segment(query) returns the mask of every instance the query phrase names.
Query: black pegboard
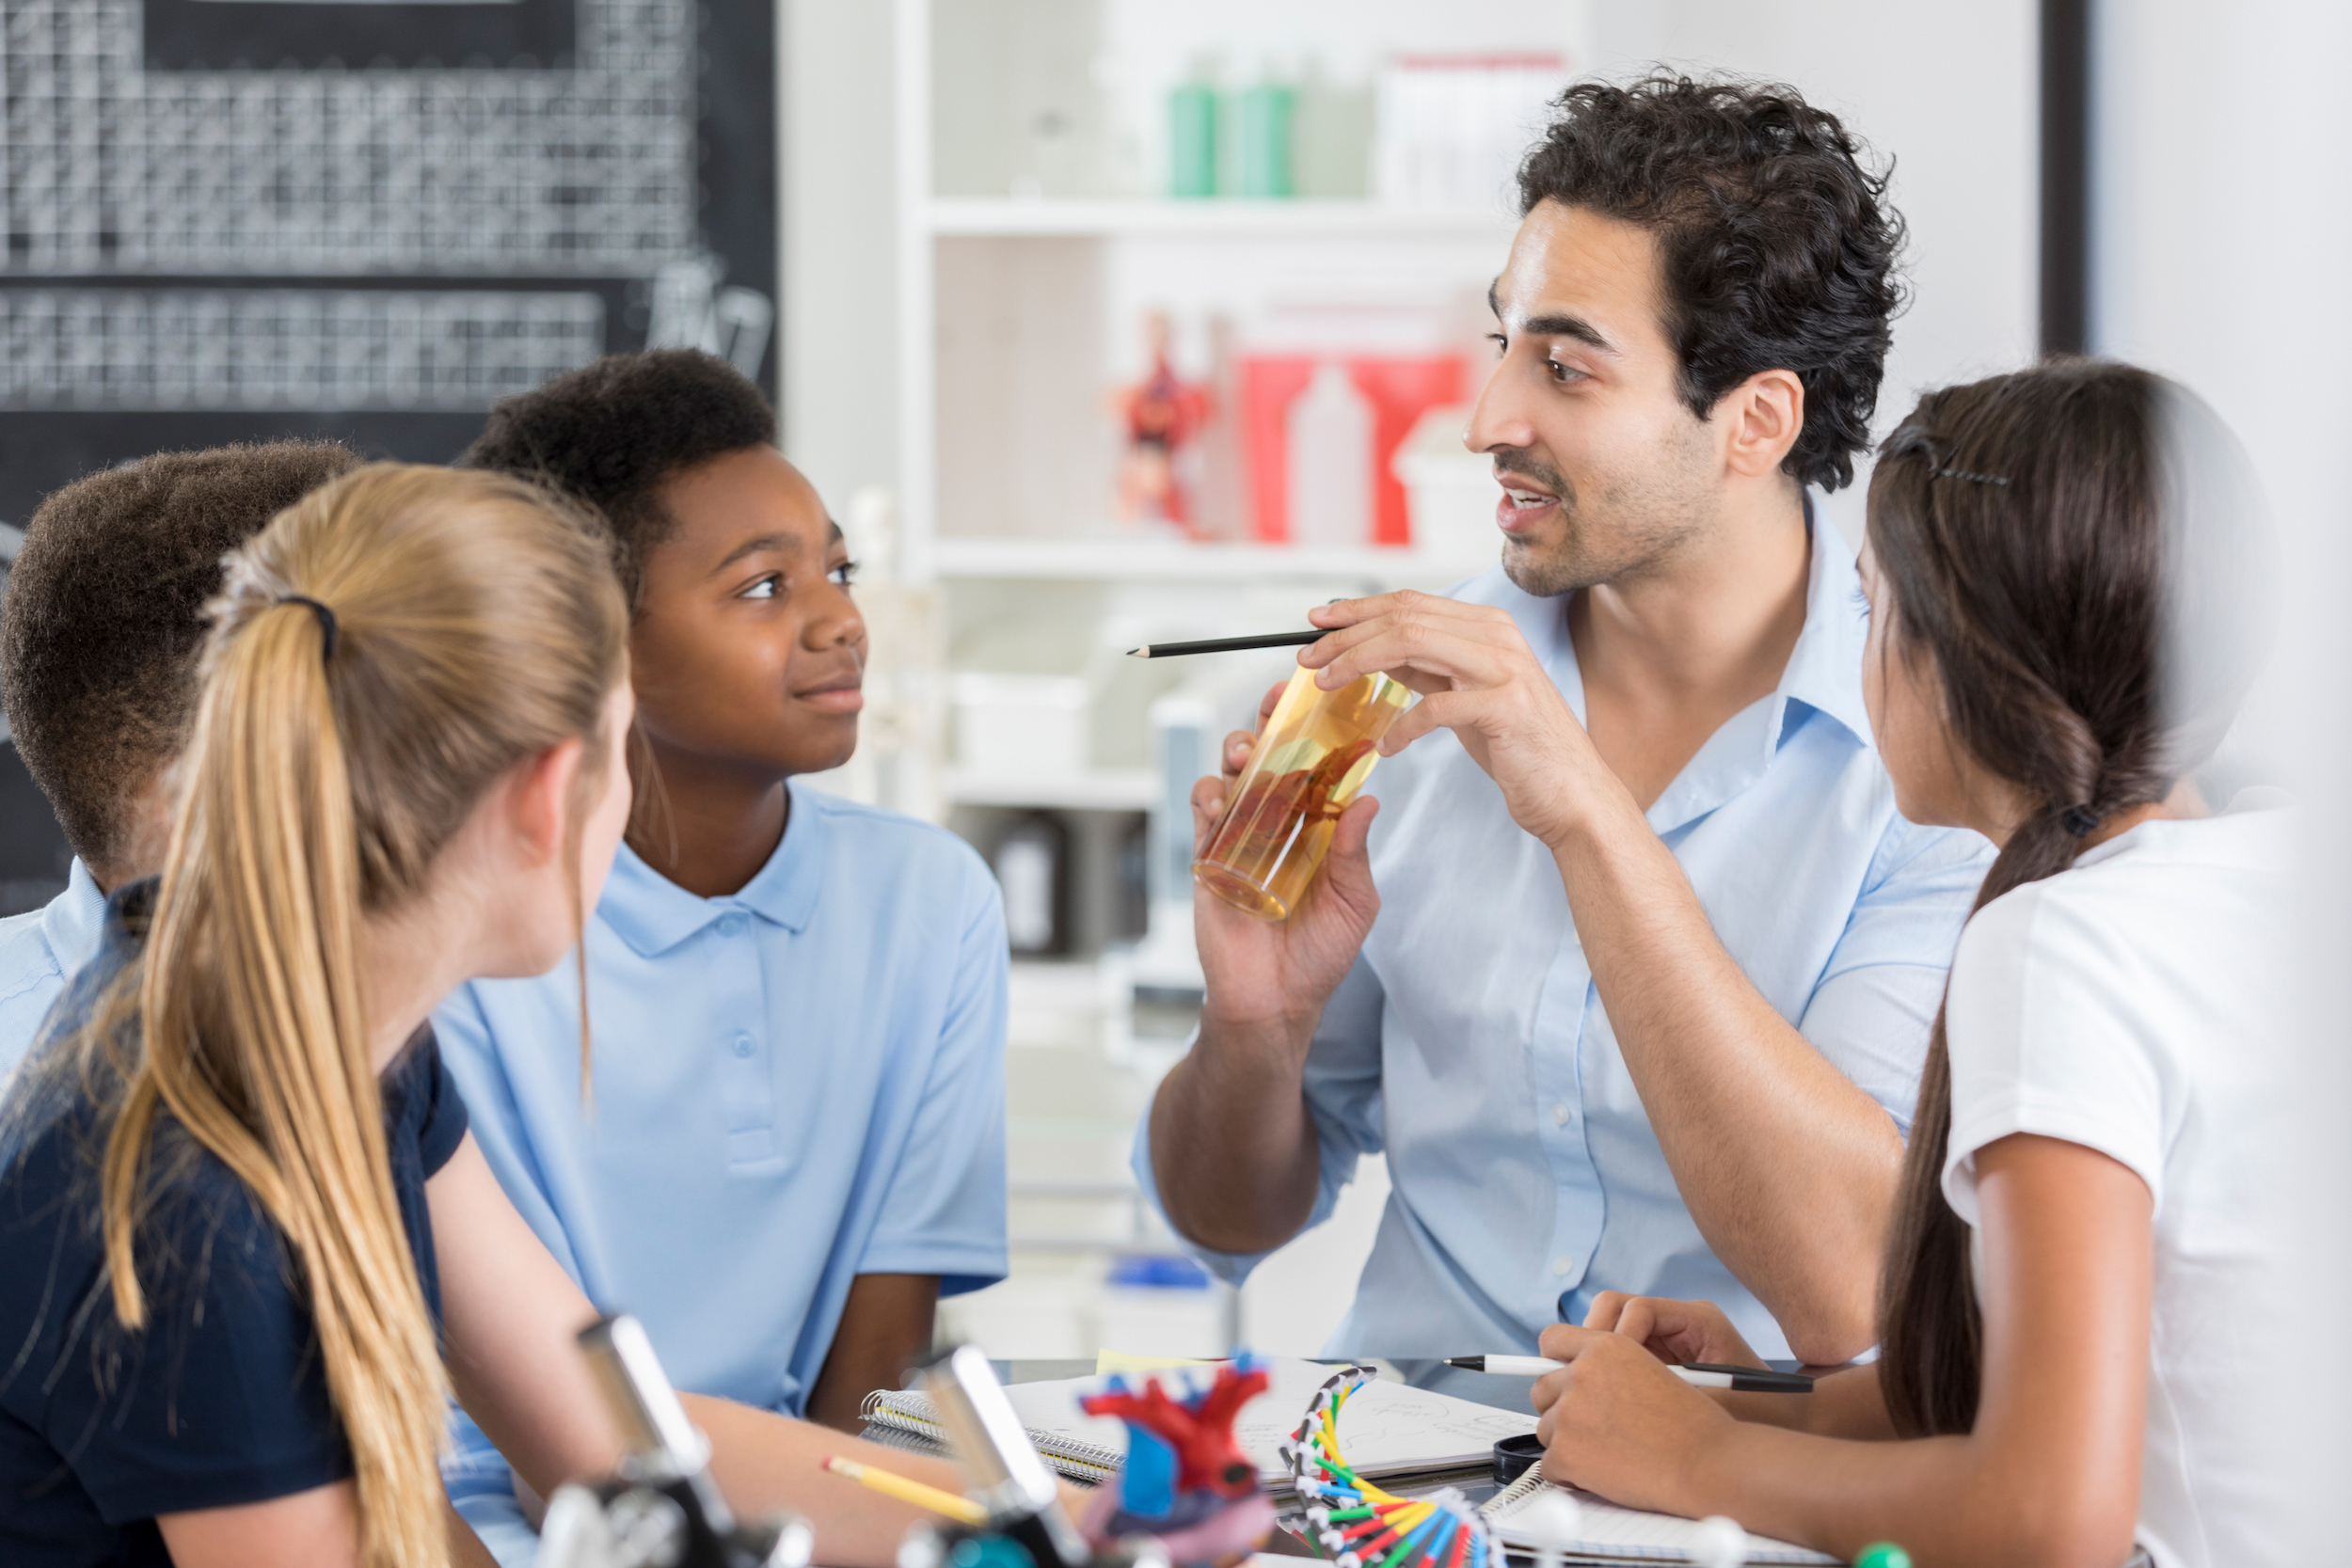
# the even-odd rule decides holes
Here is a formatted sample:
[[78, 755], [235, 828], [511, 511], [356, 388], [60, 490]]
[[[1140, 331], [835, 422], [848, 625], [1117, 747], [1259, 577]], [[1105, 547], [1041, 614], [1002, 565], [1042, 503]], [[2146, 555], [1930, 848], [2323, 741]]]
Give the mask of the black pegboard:
[[[0, 88], [12, 161], [0, 246], [0, 521], [23, 526], [43, 496], [85, 473], [149, 452], [286, 436], [341, 438], [372, 457], [446, 462], [478, 432], [486, 404], [556, 360], [645, 346], [662, 268], [695, 267], [715, 285], [779, 299], [775, 8], [684, 0], [506, 0], [494, 4], [352, 4], [320, 0], [165, 0], [93, 8], [84, 0], [0, 0], [12, 58]], [[446, 361], [497, 339], [502, 321], [543, 300], [562, 304], [561, 355], [521, 356], [506, 372], [468, 377], [457, 395], [351, 394], [373, 330], [397, 341], [424, 309]], [[9, 748], [0, 758], [0, 892], [34, 886], [63, 843]], [[263, 321], [272, 350], [321, 372], [256, 379], [253, 318]], [[160, 322], [221, 322], [240, 309], [237, 341], [215, 330], [193, 355]], [[755, 376], [773, 400], [780, 377], [771, 328]], [[108, 354], [104, 374], [88, 371], [85, 340]], [[324, 346], [331, 331], [355, 353]]]

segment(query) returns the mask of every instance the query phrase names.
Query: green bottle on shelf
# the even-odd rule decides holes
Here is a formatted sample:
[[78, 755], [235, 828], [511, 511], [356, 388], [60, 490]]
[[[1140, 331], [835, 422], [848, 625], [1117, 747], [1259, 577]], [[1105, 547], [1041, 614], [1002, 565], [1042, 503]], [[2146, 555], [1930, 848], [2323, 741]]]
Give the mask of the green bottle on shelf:
[[1890, 1542], [1878, 1542], [1867, 1546], [1854, 1559], [1853, 1568], [1912, 1568], [1912, 1560], [1904, 1547]]
[[1218, 94], [1213, 87], [1200, 80], [1182, 84], [1169, 94], [1169, 196], [1180, 198], [1206, 198], [1217, 196], [1218, 134]]
[[1293, 152], [1296, 90], [1287, 84], [1261, 83], [1242, 90], [1239, 105], [1239, 195], [1254, 198], [1288, 198], [1295, 196]]

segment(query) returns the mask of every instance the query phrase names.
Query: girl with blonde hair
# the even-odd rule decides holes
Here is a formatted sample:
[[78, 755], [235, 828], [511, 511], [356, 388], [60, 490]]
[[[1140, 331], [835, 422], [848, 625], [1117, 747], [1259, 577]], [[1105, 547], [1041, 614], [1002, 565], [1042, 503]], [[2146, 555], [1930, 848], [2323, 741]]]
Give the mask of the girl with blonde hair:
[[[612, 1468], [620, 1448], [570, 1341], [595, 1312], [509, 1205], [473, 1144], [426, 1019], [442, 995], [467, 978], [544, 974], [576, 944], [628, 817], [626, 613], [602, 532], [517, 481], [486, 474], [377, 464], [296, 503], [227, 562], [162, 877], [117, 890], [98, 955], [69, 990], [0, 1110], [0, 1559], [11, 1564], [429, 1565], [487, 1560], [448, 1509], [437, 1467], [452, 1393], [534, 1487]], [[765, 1413], [698, 1399], [722, 1489], [747, 1511], [790, 1501], [814, 1516], [834, 1561], [886, 1560], [909, 1513], [816, 1471], [816, 1457], [857, 1446]]]

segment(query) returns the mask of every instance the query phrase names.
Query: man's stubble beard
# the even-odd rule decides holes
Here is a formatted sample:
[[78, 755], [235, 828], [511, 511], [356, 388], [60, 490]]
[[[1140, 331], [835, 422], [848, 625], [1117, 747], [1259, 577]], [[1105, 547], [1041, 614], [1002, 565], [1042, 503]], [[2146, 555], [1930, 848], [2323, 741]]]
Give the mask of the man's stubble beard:
[[1511, 583], [1535, 597], [1558, 597], [1596, 586], [1624, 583], [1660, 573], [1691, 544], [1707, 533], [1707, 498], [1682, 475], [1677, 473], [1654, 483], [1609, 484], [1600, 493], [1591, 517], [1568, 484], [1546, 474], [1559, 497], [1559, 537], [1544, 545], [1506, 535], [1501, 563]]

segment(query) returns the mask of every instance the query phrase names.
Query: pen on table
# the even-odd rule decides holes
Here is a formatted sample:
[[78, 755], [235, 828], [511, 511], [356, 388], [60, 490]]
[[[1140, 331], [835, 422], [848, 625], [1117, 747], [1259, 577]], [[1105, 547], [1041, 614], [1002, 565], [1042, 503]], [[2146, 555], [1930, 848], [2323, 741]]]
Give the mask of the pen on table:
[[879, 1470], [836, 1454], [824, 1460], [823, 1468], [856, 1481], [869, 1489], [946, 1516], [975, 1529], [988, 1523], [988, 1512], [974, 1500], [888, 1471]]
[[[1786, 1393], [1811, 1393], [1815, 1379], [1807, 1374], [1738, 1366], [1707, 1364], [1668, 1365], [1668, 1370], [1695, 1386], [1751, 1392]], [[1447, 1358], [1445, 1365], [1475, 1371], [1503, 1375], [1541, 1376], [1565, 1368], [1569, 1364], [1540, 1356], [1514, 1355], [1485, 1355]]]
[[1310, 645], [1328, 634], [1329, 630], [1311, 630], [1169, 643], [1149, 644], [1130, 650], [1129, 657], [1148, 658], [1269, 648]]

